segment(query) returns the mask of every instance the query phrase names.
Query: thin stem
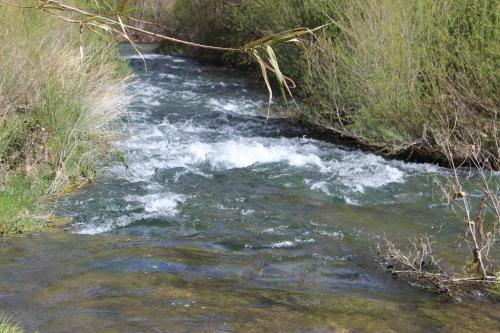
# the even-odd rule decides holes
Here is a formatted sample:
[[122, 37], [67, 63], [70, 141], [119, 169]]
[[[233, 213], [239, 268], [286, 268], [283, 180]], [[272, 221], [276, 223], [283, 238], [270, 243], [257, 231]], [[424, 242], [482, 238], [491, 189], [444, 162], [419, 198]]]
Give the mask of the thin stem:
[[[115, 25], [123, 26], [128, 30], [135, 31], [143, 34], [162, 39], [172, 42], [182, 44], [193, 47], [215, 50], [220, 51], [231, 52], [235, 52], [246, 53], [246, 50], [242, 48], [220, 47], [190, 42], [183, 40], [148, 31], [137, 27], [132, 26], [128, 24], [118, 22], [118, 21], [83, 10], [79, 8], [74, 7], [52, 0], [47, 0], [46, 3], [54, 5], [70, 13], [73, 13], [85, 16], [90, 18], [102, 20], [110, 24]], [[0, 1], [5, 2], [1, 0]]]

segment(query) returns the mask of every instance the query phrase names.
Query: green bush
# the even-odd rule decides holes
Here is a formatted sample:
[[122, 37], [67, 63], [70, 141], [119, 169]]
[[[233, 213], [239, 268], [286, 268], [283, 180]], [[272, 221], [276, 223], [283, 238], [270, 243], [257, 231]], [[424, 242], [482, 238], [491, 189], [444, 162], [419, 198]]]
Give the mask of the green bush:
[[481, 150], [482, 160], [498, 154], [494, 127], [498, 125], [498, 83], [499, 43], [498, 8], [493, 1], [483, 0], [479, 1], [455, 0], [435, 2], [431, 0], [369, 1], [354, 0], [337, 6], [334, 23], [341, 31], [340, 36], [333, 36], [327, 32], [320, 35], [317, 47], [310, 49], [307, 56], [310, 62], [310, 68], [303, 87], [307, 97], [305, 101], [308, 106], [300, 116], [314, 124], [332, 129], [392, 153], [396, 153], [410, 148], [419, 149], [429, 155], [444, 159], [451, 157], [457, 160], [464, 160]]

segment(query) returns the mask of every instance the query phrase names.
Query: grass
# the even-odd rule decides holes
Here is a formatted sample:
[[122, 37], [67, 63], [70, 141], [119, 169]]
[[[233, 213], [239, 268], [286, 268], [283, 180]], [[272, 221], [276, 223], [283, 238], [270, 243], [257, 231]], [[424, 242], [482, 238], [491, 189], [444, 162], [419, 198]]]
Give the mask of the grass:
[[19, 327], [19, 324], [16, 324], [11, 321], [11, 319], [2, 314], [0, 316], [0, 333], [21, 333], [25, 331]]
[[[495, 296], [499, 299], [500, 299], [500, 285], [495, 285], [489, 289], [489, 292]], [[496, 278], [499, 280], [500, 280], [500, 278]]]
[[70, 187], [80, 185], [92, 180], [96, 175], [95, 163], [107, 150], [106, 144], [113, 134], [113, 124], [125, 110], [127, 99], [124, 95], [123, 79], [126, 74], [125, 65], [118, 61], [112, 41], [92, 34], [80, 36], [78, 27], [69, 25], [42, 13], [0, 5], [0, 71], [2, 75], [0, 79], [0, 234], [22, 233], [42, 230], [50, 220], [50, 200]]

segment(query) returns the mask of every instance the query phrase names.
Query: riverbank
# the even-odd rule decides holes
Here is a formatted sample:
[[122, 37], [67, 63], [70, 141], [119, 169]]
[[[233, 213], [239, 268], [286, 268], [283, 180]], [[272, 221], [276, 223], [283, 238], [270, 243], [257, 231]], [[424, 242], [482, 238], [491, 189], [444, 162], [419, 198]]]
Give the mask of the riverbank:
[[[498, 73], [495, 69], [500, 52], [498, 44], [498, 11], [494, 10], [494, 2], [486, 0], [473, 4], [467, 1], [447, 1], [437, 4], [432, 1], [391, 1], [382, 3], [377, 1], [299, 1], [279, 0], [245, 1], [203, 1], [188, 0], [175, 2], [164, 8], [174, 19], [170, 26], [176, 34], [192, 41], [212, 45], [234, 47], [270, 34], [302, 26], [313, 28], [326, 23], [330, 25], [315, 35], [314, 42], [304, 51], [288, 43], [277, 51], [282, 70], [297, 81], [298, 89], [294, 92], [300, 101], [299, 107], [290, 109], [293, 119], [309, 126], [356, 142], [364, 147], [387, 156], [403, 158], [407, 160], [433, 161], [450, 166], [450, 160], [457, 165], [464, 162], [485, 164], [488, 168], [498, 169], [500, 152], [497, 133], [499, 125]], [[259, 73], [249, 58], [239, 55], [184, 48], [182, 52], [200, 60], [242, 68]]]
[[44, 229], [51, 224], [51, 203], [63, 192], [91, 181], [96, 175], [95, 162], [109, 153], [108, 140], [114, 135], [113, 124], [125, 111], [127, 102], [123, 80], [128, 74], [126, 64], [119, 61], [112, 39], [102, 39], [92, 33], [80, 36], [78, 26], [71, 25], [41, 12], [0, 5], [0, 16], [0, 97], [0, 234], [29, 233]]

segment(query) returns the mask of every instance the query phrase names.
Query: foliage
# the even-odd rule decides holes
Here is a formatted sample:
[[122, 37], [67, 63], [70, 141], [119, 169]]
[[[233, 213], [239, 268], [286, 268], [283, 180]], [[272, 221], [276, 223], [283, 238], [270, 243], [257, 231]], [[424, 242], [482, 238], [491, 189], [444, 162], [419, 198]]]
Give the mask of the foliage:
[[41, 208], [41, 202], [73, 185], [87, 182], [95, 177], [94, 162], [104, 150], [104, 144], [112, 133], [110, 125], [125, 109], [126, 99], [123, 95], [124, 66], [116, 60], [116, 53], [111, 40], [101, 40], [94, 36], [80, 36], [77, 27], [72, 28], [63, 23], [37, 12], [0, 5], [0, 73], [0, 158], [0, 233], [8, 233], [38, 230], [46, 223], [46, 210]]
[[[131, 1], [126, 0], [116, 2], [113, 6], [104, 0], [101, 4], [99, 0], [94, 1], [95, 12], [90, 11], [83, 8], [60, 1], [52, 0], [39, 0], [31, 6], [17, 6], [1, 0], [4, 5], [26, 9], [33, 9], [45, 12], [67, 22], [80, 25], [80, 35], [86, 30], [97, 33], [96, 29], [119, 36], [128, 41], [138, 54], [144, 59], [136, 43], [133, 33], [137, 33], [143, 36], [156, 38], [163, 41], [199, 49], [245, 55], [259, 65], [265, 83], [269, 93], [269, 112], [273, 96], [273, 90], [269, 78], [269, 72], [274, 75], [285, 99], [287, 95], [293, 97], [290, 88], [295, 88], [295, 82], [281, 72], [278, 59], [274, 50], [278, 46], [295, 44], [304, 47], [304, 42], [300, 39], [304, 36], [312, 36], [314, 32], [323, 28], [323, 25], [314, 29], [302, 28], [297, 28], [271, 34], [255, 40], [248, 42], [241, 46], [219, 46], [193, 42], [152, 31], [150, 29], [138, 27], [136, 23], [149, 23], [138, 19], [131, 15], [127, 6]], [[101, 5], [105, 6], [106, 10], [101, 10]]]
[[[445, 144], [450, 144], [454, 161], [468, 160], [472, 149], [480, 150], [482, 161], [490, 160], [490, 156], [498, 156], [499, 150], [495, 135], [498, 124], [498, 92], [499, 75], [497, 70], [500, 52], [499, 40], [498, 11], [494, 1], [483, 0], [471, 2], [465, 0], [436, 2], [431, 0], [417, 1], [365, 1], [355, 0], [338, 6], [333, 22], [341, 31], [340, 36], [333, 36], [329, 33], [320, 34], [318, 45], [307, 53], [310, 68], [303, 87], [306, 97], [305, 101], [309, 106], [300, 116], [317, 125], [326, 127], [355, 138], [367, 144], [394, 154], [410, 149], [419, 150], [426, 155], [442, 160], [448, 160]], [[482, 140], [478, 146], [477, 137]]]

